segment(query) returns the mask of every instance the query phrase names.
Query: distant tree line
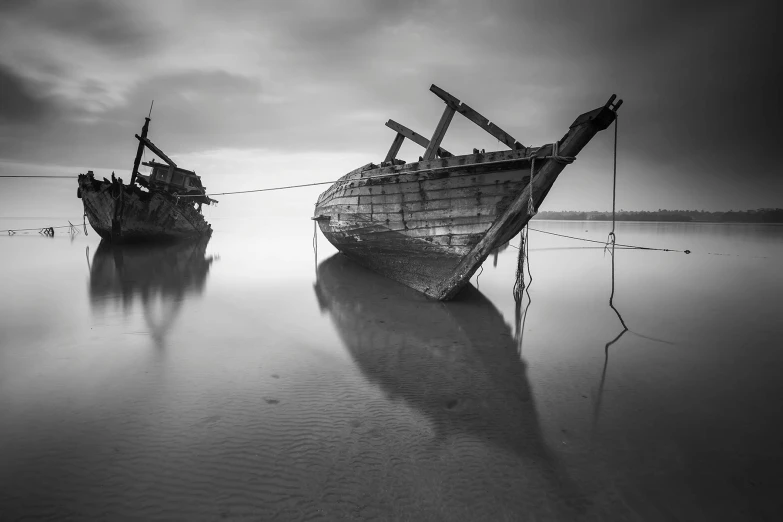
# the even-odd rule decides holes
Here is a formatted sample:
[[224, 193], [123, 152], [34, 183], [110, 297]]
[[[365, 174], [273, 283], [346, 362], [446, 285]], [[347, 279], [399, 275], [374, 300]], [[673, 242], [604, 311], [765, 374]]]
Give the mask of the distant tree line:
[[[669, 222], [702, 222], [725, 223], [783, 223], [783, 208], [766, 208], [765, 209], [749, 210], [743, 211], [713, 212], [697, 210], [672, 210], [660, 209], [656, 211], [631, 211], [621, 210], [616, 213], [615, 220], [620, 221], [646, 221]], [[552, 220], [577, 220], [612, 221], [612, 212], [591, 211], [543, 211], [536, 214], [535, 219]]]

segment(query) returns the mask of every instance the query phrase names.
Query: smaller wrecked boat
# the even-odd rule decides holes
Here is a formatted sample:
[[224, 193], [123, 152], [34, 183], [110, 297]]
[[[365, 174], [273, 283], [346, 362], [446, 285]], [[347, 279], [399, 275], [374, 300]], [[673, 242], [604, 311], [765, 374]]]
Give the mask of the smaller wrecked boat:
[[[201, 210], [203, 204], [218, 203], [208, 196], [199, 176], [195, 172], [181, 168], [147, 138], [150, 118], [146, 116], [141, 136], [135, 135], [139, 142], [130, 181], [127, 185], [112, 174], [112, 179], [96, 179], [92, 171], [79, 175], [77, 195], [83, 202], [85, 214], [92, 227], [103, 239], [112, 243], [121, 243], [151, 241], [173, 241], [211, 236], [212, 229], [203, 216]], [[164, 163], [153, 161], [141, 163], [141, 158], [145, 147], [159, 157]], [[151, 168], [150, 174], [146, 176], [138, 172], [140, 164]]]

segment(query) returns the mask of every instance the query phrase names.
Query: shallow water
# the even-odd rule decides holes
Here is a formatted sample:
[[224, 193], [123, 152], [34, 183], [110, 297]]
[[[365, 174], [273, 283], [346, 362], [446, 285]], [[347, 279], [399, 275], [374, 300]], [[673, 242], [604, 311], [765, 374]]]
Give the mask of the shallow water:
[[[436, 303], [346, 261], [320, 236], [314, 254], [311, 222], [294, 222], [283, 232], [255, 221], [214, 220], [215, 234], [209, 244], [163, 249], [110, 249], [93, 234], [0, 237], [0, 518], [215, 520], [391, 519], [400, 520], [648, 520], [781, 519], [779, 470], [783, 468], [782, 369], [783, 226], [618, 223], [618, 242], [692, 251], [690, 255], [675, 252], [616, 250], [613, 302], [629, 331], [607, 303], [612, 289], [612, 258], [600, 246], [530, 231], [532, 283], [525, 315], [517, 315], [511, 291], [518, 251], [510, 246], [488, 260], [473, 286], [451, 303]], [[610, 224], [590, 222], [533, 222], [534, 229], [604, 241]], [[0, 230], [21, 225], [0, 219]]]

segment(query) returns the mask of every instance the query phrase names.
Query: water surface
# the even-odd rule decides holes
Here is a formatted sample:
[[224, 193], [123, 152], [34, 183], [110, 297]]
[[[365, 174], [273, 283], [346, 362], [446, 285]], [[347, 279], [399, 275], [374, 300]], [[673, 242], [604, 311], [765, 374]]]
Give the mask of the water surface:
[[[393, 519], [398, 520], [779, 520], [782, 514], [777, 495], [783, 485], [783, 426], [778, 405], [782, 392], [783, 227], [762, 225], [619, 223], [618, 242], [694, 252], [617, 250], [613, 258], [599, 246], [531, 231], [531, 299], [518, 311], [511, 294], [517, 262], [516, 242], [489, 258], [471, 286], [452, 303], [435, 302], [350, 263], [319, 237], [314, 253], [312, 224], [303, 219], [279, 231], [274, 221], [214, 220], [215, 235], [208, 243], [153, 249], [115, 248], [99, 243], [96, 234], [0, 237], [0, 508], [3, 518], [213, 520]], [[605, 240], [610, 224], [590, 222], [533, 222], [536, 229], [597, 240]], [[614, 304], [623, 321], [608, 304], [614, 259]], [[2, 230], [21, 224], [0, 219]]]

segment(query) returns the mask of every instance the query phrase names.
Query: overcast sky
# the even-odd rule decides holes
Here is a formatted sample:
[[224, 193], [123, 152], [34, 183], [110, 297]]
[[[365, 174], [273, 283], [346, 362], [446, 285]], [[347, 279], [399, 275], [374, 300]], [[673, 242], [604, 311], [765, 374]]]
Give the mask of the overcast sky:
[[[783, 207], [783, 183], [776, 153], [781, 140], [780, 59], [774, 3], [732, 2], [548, 2], [400, 1], [189, 1], [3, 0], [0, 9], [0, 174], [74, 174], [88, 170], [127, 172], [131, 168], [139, 130], [154, 98], [150, 138], [187, 168], [195, 168], [211, 192], [332, 179], [364, 163], [382, 160], [395, 134], [383, 125], [390, 117], [427, 136], [432, 133], [444, 106], [428, 89], [433, 82], [472, 106], [526, 145], [541, 145], [560, 138], [577, 115], [604, 104], [613, 92], [625, 100], [619, 120], [618, 207], [629, 209], [683, 208], [713, 210]], [[542, 209], [611, 209], [611, 129], [596, 137], [559, 179]], [[39, 190], [78, 206], [74, 181], [0, 180], [0, 215], [42, 215], [30, 199]], [[464, 118], [456, 116], [442, 145], [455, 154], [468, 153], [475, 147], [496, 150], [504, 147]], [[399, 155], [410, 162], [424, 151], [408, 142]], [[285, 197], [312, 199], [323, 188]]]

